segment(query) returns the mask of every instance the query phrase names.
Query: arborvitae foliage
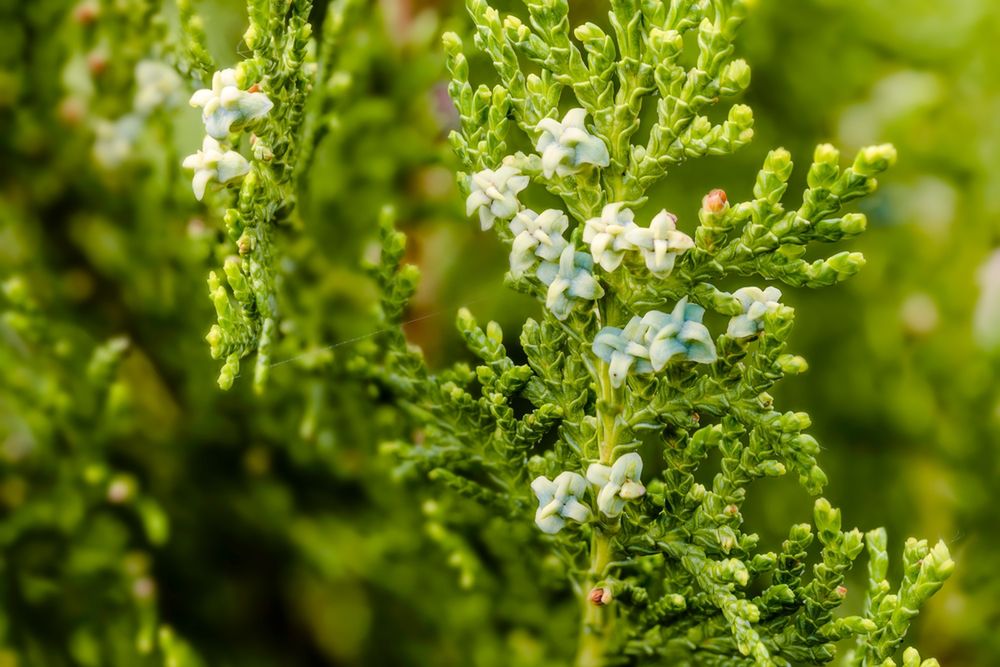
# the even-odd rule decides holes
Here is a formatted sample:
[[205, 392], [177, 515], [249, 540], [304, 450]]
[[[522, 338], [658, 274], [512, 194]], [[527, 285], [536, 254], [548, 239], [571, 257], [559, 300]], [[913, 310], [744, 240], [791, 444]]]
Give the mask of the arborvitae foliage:
[[222, 185], [221, 193], [209, 199], [224, 222], [235, 252], [224, 262], [223, 277], [212, 271], [208, 287], [219, 318], [207, 336], [213, 358], [225, 360], [218, 383], [227, 390], [239, 373], [241, 360], [256, 351], [254, 386], [262, 391], [272, 362], [272, 349], [279, 327], [277, 280], [280, 258], [275, 256], [274, 236], [280, 224], [296, 224], [297, 182], [310, 165], [315, 148], [331, 121], [331, 106], [344, 88], [332, 74], [338, 53], [336, 47], [347, 16], [361, 4], [353, 0], [330, 3], [318, 48], [312, 40], [311, 0], [284, 2], [253, 0], [248, 3], [249, 27], [242, 38], [252, 54], [234, 67], [217, 71], [206, 46], [203, 20], [193, 11], [189, 0], [182, 0], [180, 7], [188, 54], [194, 69], [200, 69], [210, 87], [198, 90], [191, 98], [192, 106], [201, 107], [206, 133], [201, 150], [185, 159], [184, 166], [194, 170], [193, 190], [200, 201], [211, 184]]
[[[752, 481], [791, 474], [816, 497], [826, 484], [808, 414], [778, 411], [768, 391], [784, 377], [805, 371], [805, 360], [786, 351], [795, 313], [767, 281], [795, 287], [829, 287], [854, 275], [865, 263], [861, 254], [844, 251], [809, 261], [807, 254], [865, 230], [865, 216], [841, 211], [844, 204], [875, 191], [876, 177], [896, 160], [892, 146], [866, 147], [846, 169], [833, 146], [817, 147], [801, 200], [786, 209], [785, 189], [792, 170], [791, 156], [780, 148], [769, 153], [748, 201], [730, 202], [722, 189], [704, 196], [697, 226], [666, 211], [643, 212], [647, 191], [671, 169], [692, 158], [729, 153], [751, 140], [752, 113], [735, 104], [721, 124], [710, 120], [711, 107], [749, 85], [749, 66], [731, 55], [745, 5], [734, 0], [654, 2], [612, 1], [607, 29], [590, 22], [570, 31], [567, 1], [527, 2], [527, 19], [502, 15], [483, 0], [468, 1], [477, 45], [494, 64], [500, 83], [473, 87], [462, 42], [454, 33], [444, 36], [461, 128], [451, 138], [466, 172], [459, 175], [470, 213], [511, 247], [507, 284], [545, 304], [540, 317], [526, 321], [519, 337], [526, 363], [508, 357], [499, 325], [479, 326], [468, 311], [459, 312], [458, 328], [481, 364], [431, 372], [397, 330], [381, 364], [359, 364], [394, 393], [421, 429], [414, 442], [394, 444], [396, 455], [457, 494], [520, 526], [534, 519], [580, 606], [576, 664], [823, 664], [833, 660], [837, 641], [853, 637], [852, 665], [896, 665], [909, 622], [954, 566], [943, 543], [906, 542], [899, 586], [888, 583], [885, 533], [842, 529], [840, 512], [821, 497], [814, 502], [813, 524], [794, 525], [782, 545], [765, 545], [744, 526], [741, 512]], [[400, 266], [405, 239], [384, 221], [382, 261], [379, 271], [385, 321], [398, 323], [418, 280], [414, 266]], [[844, 577], [867, 546], [870, 583], [861, 615], [834, 614], [847, 595]], [[520, 202], [543, 188], [559, 202], [538, 212]], [[655, 105], [656, 119], [647, 131], [639, 121], [643, 105]], [[476, 562], [474, 548], [455, 549], [455, 564]], [[907, 648], [903, 665], [934, 665]], [[540, 548], [538, 539], [524, 540], [525, 551]]]
[[[995, 123], [995, 101], [1000, 98], [1000, 73], [991, 67], [1000, 35], [1000, 6], [988, 0], [974, 0], [945, 12], [915, 2], [903, 12], [889, 3], [861, 3], [833, 11], [823, 1], [765, 4], [747, 29], [757, 32], [754, 65], [760, 71], [772, 31], [783, 35], [781, 52], [773, 51], [768, 67], [775, 90], [797, 89], [794, 95], [772, 97], [778, 122], [835, 129], [838, 142], [853, 146], [876, 137], [894, 142], [902, 158], [870, 210], [870, 228], [858, 244], [874, 262], [843, 290], [830, 290], [809, 301], [810, 311], [823, 314], [796, 328], [797, 346], [813, 363], [809, 385], [792, 389], [815, 418], [817, 435], [832, 452], [826, 463], [850, 472], [851, 494], [843, 499], [845, 514], [876, 507], [893, 532], [916, 521], [946, 538], [960, 566], [917, 629], [914, 641], [938, 655], [943, 664], [992, 664], [1000, 662], [1000, 636], [990, 631], [1000, 616], [1000, 596], [991, 555], [998, 549], [993, 491], [998, 473], [997, 445], [1000, 441], [1000, 318], [1000, 196], [1000, 140]], [[821, 54], [832, 48], [852, 52], [850, 68], [827, 60]], [[834, 95], [825, 106], [812, 103], [820, 88]], [[797, 27], [812, 24], [823, 28], [805, 32]], [[816, 53], [804, 59], [786, 55]]]

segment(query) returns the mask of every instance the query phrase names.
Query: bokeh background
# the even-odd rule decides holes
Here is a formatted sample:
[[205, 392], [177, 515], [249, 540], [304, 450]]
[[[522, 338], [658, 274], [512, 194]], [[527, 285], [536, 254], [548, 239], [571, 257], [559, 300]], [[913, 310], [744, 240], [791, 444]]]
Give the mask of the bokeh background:
[[[446, 28], [469, 33], [460, 0], [383, 0], [352, 16], [338, 61], [339, 108], [300, 194], [301, 219], [281, 232], [283, 330], [270, 387], [255, 397], [242, 377], [229, 393], [219, 392], [204, 336], [214, 318], [204, 278], [230, 251], [219, 222], [197, 206], [179, 161], [199, 145], [199, 114], [184, 103], [195, 82], [136, 121], [135, 68], [141, 61], [180, 62], [175, 8], [169, 0], [0, 0], [0, 578], [0, 667], [83, 665], [549, 665], [564, 662], [575, 632], [574, 606], [543, 558], [510, 550], [505, 525], [432, 491], [379, 452], [379, 443], [407, 433], [390, 406], [349, 375], [350, 346], [376, 344], [373, 286], [360, 266], [372, 254], [379, 208], [393, 204], [424, 278], [407, 328], [433, 365], [466, 358], [452, 322], [460, 305], [504, 325], [510, 348], [533, 303], [501, 287], [507, 257], [497, 241], [464, 217], [445, 136], [453, 123], [438, 36]], [[1000, 528], [993, 496], [1000, 477], [1000, 4], [993, 0], [757, 0], [737, 51], [754, 69], [746, 100], [758, 116], [754, 143], [731, 159], [705, 159], [671, 173], [648, 206], [669, 208], [691, 232], [702, 193], [718, 186], [744, 197], [767, 150], [782, 144], [804, 165], [817, 143], [831, 141], [849, 154], [864, 144], [892, 141], [901, 157], [866, 208], [871, 228], [853, 244], [870, 262], [858, 278], [822, 292], [785, 290], [799, 317], [792, 347], [810, 361], [810, 372], [786, 382], [776, 398], [784, 408], [809, 411], [831, 481], [826, 495], [861, 529], [885, 524], [897, 552], [907, 534], [948, 541], [959, 569], [915, 625], [912, 642], [947, 666], [1000, 665]], [[768, 545], [809, 514], [811, 503], [793, 484], [754, 489], [747, 519]], [[219, 63], [238, 61], [246, 10], [238, 0], [197, 2]], [[572, 1], [573, 20], [580, 22], [605, 11], [597, 0]], [[804, 186], [804, 170], [796, 170], [791, 197]]]

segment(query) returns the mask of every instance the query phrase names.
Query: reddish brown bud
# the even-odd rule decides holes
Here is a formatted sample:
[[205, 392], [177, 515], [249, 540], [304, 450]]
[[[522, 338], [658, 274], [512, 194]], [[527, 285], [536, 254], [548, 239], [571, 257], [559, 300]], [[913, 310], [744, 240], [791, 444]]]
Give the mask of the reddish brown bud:
[[90, 25], [96, 20], [99, 14], [99, 8], [96, 2], [90, 0], [86, 0], [75, 7], [73, 11], [73, 19], [78, 23], [82, 25]]
[[589, 594], [588, 598], [590, 602], [596, 606], [604, 606], [611, 602], [612, 598], [612, 594], [610, 588], [599, 587], [595, 587]]
[[728, 204], [728, 199], [724, 190], [718, 189], [714, 189], [703, 198], [702, 207], [707, 211], [711, 213], [718, 213], [725, 209]]
[[738, 507], [734, 504], [729, 504], [731, 505], [727, 505], [724, 511], [727, 515], [731, 516], [735, 516], [739, 511]]
[[249, 93], [256, 93], [261, 91], [261, 87], [260, 87], [259, 83], [255, 83], [246, 91]]
[[848, 589], [844, 586], [842, 585], [837, 587], [836, 592], [838, 596], [842, 598], [846, 596]]
[[108, 63], [106, 56], [102, 53], [96, 51], [89, 53], [86, 60], [88, 69], [92, 75], [97, 76], [101, 75], [106, 70]]

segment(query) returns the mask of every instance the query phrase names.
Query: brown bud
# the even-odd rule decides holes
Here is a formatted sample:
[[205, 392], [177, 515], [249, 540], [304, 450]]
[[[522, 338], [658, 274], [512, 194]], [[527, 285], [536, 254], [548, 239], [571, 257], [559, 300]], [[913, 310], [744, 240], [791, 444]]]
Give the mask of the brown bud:
[[101, 75], [106, 70], [108, 63], [107, 57], [102, 53], [96, 51], [89, 53], [86, 60], [88, 69], [92, 75], [97, 76]]
[[589, 594], [588, 598], [590, 602], [596, 606], [603, 606], [609, 604], [612, 599], [612, 594], [610, 588], [600, 587], [595, 587]]
[[841, 585], [836, 588], [836, 592], [838, 596], [842, 598], [846, 596], [848, 590], [845, 586]]
[[260, 92], [262, 87], [258, 84], [260, 83], [255, 83], [246, 91], [249, 93], [253, 93]]
[[724, 190], [718, 189], [714, 189], [704, 197], [702, 203], [703, 209], [711, 213], [718, 213], [724, 210], [728, 204], [728, 199]]
[[91, 0], [87, 0], [77, 5], [73, 11], [73, 18], [78, 24], [85, 25], [90, 25], [96, 20], [99, 14], [99, 8], [96, 2]]
[[738, 507], [734, 504], [729, 504], [731, 505], [727, 505], [723, 512], [729, 516], [735, 516], [739, 511]]

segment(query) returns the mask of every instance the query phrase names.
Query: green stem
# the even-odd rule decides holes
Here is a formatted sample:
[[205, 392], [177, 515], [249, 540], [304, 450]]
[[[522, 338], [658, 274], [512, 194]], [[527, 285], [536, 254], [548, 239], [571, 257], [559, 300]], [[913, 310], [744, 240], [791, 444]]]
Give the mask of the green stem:
[[581, 624], [576, 663], [576, 667], [602, 667], [605, 663], [606, 650], [614, 619], [613, 610], [608, 607], [596, 605], [590, 601], [590, 592], [600, 580], [607, 565], [611, 560], [611, 538], [599, 527], [594, 528], [591, 545], [591, 566], [587, 579], [587, 584], [582, 592], [581, 607]]
[[[590, 551], [591, 561], [585, 585], [581, 592], [581, 624], [576, 663], [576, 667], [600, 667], [605, 664], [607, 646], [610, 639], [615, 618], [613, 608], [595, 604], [590, 599], [590, 593], [603, 579], [607, 566], [613, 559], [610, 534], [599, 523], [594, 526]], [[599, 366], [599, 380], [600, 390], [597, 405], [597, 413], [599, 425], [598, 444], [600, 463], [610, 466], [613, 450], [618, 440], [618, 429], [617, 418], [621, 409], [620, 394], [612, 387], [607, 363], [601, 362]]]

